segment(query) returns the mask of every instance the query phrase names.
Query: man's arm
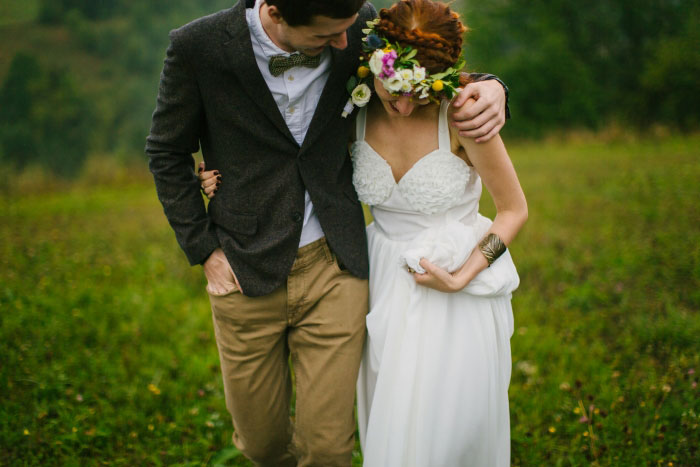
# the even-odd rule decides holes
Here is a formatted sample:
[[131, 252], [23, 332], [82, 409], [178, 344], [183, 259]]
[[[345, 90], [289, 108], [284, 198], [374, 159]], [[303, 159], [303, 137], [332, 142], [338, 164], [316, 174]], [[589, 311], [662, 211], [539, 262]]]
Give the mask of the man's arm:
[[[508, 105], [508, 89], [502, 81], [492, 74], [474, 73], [468, 75], [464, 74], [469, 82], [451, 104], [454, 110], [452, 114], [453, 125], [460, 130], [460, 137], [475, 138], [476, 142], [484, 142], [489, 140], [498, 133], [505, 123], [506, 119], [511, 117]], [[471, 98], [477, 102], [464, 105]]]
[[197, 82], [195, 76], [186, 60], [182, 45], [178, 40], [177, 33], [173, 31], [161, 76], [156, 109], [153, 115], [151, 130], [147, 139], [146, 152], [149, 157], [149, 167], [154, 176], [159, 200], [182, 248], [191, 264], [202, 264], [219, 245], [218, 237], [207, 215], [194, 168], [193, 154], [199, 150], [199, 133], [203, 109]]

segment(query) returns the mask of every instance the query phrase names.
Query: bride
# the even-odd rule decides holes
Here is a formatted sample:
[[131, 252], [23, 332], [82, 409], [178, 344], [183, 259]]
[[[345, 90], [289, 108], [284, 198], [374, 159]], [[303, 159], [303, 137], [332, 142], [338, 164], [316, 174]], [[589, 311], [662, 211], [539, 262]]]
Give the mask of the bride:
[[[374, 221], [367, 228], [370, 264], [370, 311], [367, 317], [367, 338], [357, 386], [358, 420], [365, 467], [446, 466], [506, 466], [510, 464], [508, 394], [511, 366], [509, 339], [514, 329], [510, 297], [520, 281], [507, 248], [527, 219], [527, 205], [512, 164], [499, 136], [481, 144], [461, 136], [448, 125], [449, 102], [459, 87], [462, 37], [465, 27], [447, 5], [429, 0], [404, 0], [381, 12], [365, 31], [363, 63], [349, 85], [353, 92], [344, 113], [358, 106], [355, 140], [350, 148], [354, 169], [353, 181], [360, 200], [370, 207]], [[483, 180], [495, 203], [498, 212], [493, 222], [477, 213]], [[199, 175], [205, 181], [213, 177], [212, 171]], [[212, 184], [207, 194], [213, 197]]]
[[[370, 263], [370, 311], [367, 317], [368, 334], [357, 388], [359, 428], [365, 466], [505, 466], [510, 465], [508, 391], [511, 366], [509, 340], [514, 328], [510, 297], [520, 280], [506, 248], [527, 219], [527, 205], [515, 172], [499, 136], [480, 144], [462, 137], [448, 126], [449, 99], [458, 86], [463, 25], [447, 5], [427, 0], [404, 0], [380, 12], [379, 19], [369, 25], [365, 45], [372, 97], [357, 115], [356, 139], [351, 149], [354, 167], [354, 184], [360, 200], [369, 205], [375, 221], [367, 227]], [[477, 213], [482, 181], [494, 199], [498, 211], [493, 223]], [[356, 88], [356, 92], [368, 94], [369, 89]]]

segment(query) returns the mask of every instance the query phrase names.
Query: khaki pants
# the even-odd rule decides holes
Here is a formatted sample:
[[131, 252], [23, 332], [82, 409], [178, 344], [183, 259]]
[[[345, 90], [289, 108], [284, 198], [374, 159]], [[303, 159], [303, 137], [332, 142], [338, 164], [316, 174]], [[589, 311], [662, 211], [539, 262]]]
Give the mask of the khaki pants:
[[[353, 408], [355, 386], [365, 334], [365, 319], [368, 308], [368, 284], [340, 268], [334, 254], [328, 248], [324, 238], [299, 249], [294, 265], [285, 285], [264, 297], [245, 297], [238, 290], [222, 295], [210, 294], [214, 326], [220, 357], [227, 407], [232, 417], [234, 429], [233, 442], [252, 462], [262, 466], [350, 466], [355, 427]], [[290, 420], [290, 401], [292, 390], [288, 361], [290, 354], [295, 374], [296, 404], [294, 425]]]

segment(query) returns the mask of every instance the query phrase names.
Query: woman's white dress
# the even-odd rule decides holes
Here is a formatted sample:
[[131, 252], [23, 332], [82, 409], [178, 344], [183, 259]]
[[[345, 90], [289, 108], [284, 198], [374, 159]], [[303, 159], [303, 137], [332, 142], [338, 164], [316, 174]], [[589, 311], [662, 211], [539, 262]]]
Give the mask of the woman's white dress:
[[361, 109], [357, 121], [358, 138], [351, 150], [354, 168], [354, 184], [361, 201], [370, 206], [375, 221], [367, 227], [370, 264], [370, 311], [367, 317], [367, 339], [357, 387], [360, 436], [365, 467], [508, 466], [510, 461], [510, 430], [507, 392], [511, 373], [510, 338], [514, 329], [510, 295], [520, 282], [509, 251], [480, 274], [460, 293], [443, 293], [416, 284], [406, 265], [420, 271], [419, 260], [424, 257], [451, 271], [462, 265], [474, 247], [490, 227], [491, 221], [477, 213], [482, 184], [476, 171], [451, 152], [447, 116], [447, 102], [442, 102], [439, 121], [439, 148], [423, 157], [396, 184], [389, 164], [364, 140], [366, 108]]

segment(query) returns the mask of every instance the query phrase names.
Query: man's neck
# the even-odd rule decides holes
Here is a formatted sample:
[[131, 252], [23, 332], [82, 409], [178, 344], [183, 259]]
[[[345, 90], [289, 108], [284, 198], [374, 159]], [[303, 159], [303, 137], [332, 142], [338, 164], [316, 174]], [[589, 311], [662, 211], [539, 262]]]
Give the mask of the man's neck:
[[268, 12], [269, 11], [269, 7], [266, 2], [262, 2], [259, 11], [261, 23], [264, 31], [273, 43], [285, 51], [291, 53], [295, 52], [295, 50], [287, 45], [281, 40], [279, 32], [280, 26], [272, 20]]

